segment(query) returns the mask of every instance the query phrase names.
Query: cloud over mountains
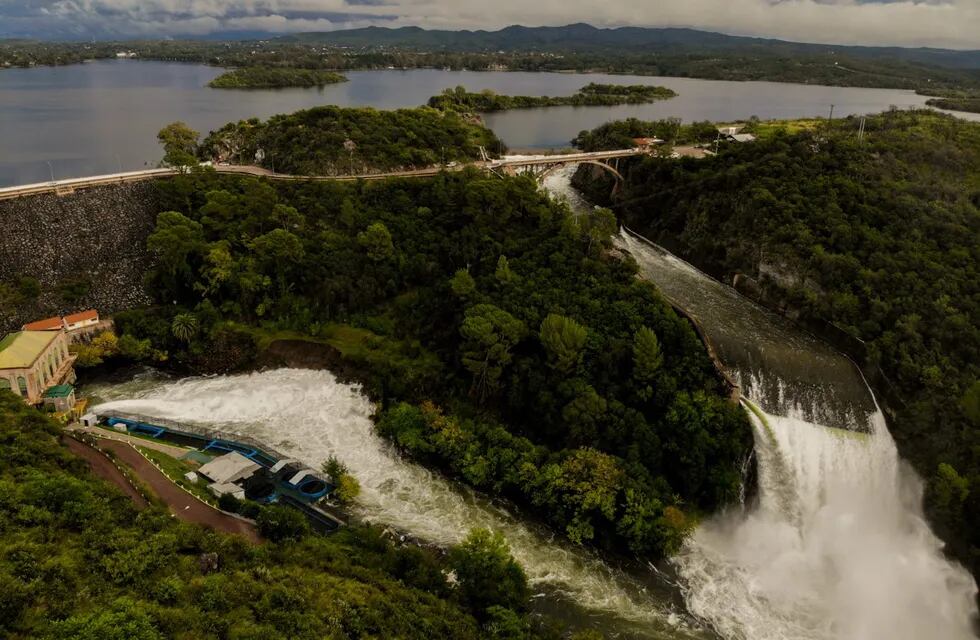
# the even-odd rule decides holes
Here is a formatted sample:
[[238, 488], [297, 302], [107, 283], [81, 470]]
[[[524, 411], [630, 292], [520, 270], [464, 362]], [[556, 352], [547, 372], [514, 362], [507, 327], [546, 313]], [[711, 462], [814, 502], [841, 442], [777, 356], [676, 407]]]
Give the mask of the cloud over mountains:
[[371, 25], [390, 26], [415, 25], [432, 28], [477, 28], [494, 29], [515, 23], [533, 26], [585, 22], [598, 26], [685, 26], [740, 35], [755, 35], [811, 42], [980, 48], [980, 0], [603, 0], [538, 0], [532, 3], [522, 0], [349, 0], [0, 0], [0, 37], [36, 37], [58, 39], [195, 36], [320, 31]]

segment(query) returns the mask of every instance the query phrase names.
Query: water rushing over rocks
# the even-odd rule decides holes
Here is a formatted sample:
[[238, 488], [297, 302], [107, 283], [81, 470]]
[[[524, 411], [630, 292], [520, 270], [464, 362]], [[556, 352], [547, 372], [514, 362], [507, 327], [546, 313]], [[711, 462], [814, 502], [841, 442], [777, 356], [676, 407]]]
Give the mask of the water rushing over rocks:
[[971, 639], [976, 585], [967, 571], [942, 557], [940, 541], [930, 531], [921, 512], [921, 483], [911, 468], [900, 460], [882, 414], [856, 366], [843, 356], [658, 247], [624, 231], [617, 243], [637, 259], [642, 273], [697, 318], [722, 359], [738, 380], [754, 425], [759, 481], [758, 502], [742, 510], [711, 518], [692, 535], [674, 560], [690, 612], [706, 620], [726, 638], [754, 640], [919, 640], [924, 638]]
[[[759, 485], [757, 501], [708, 520], [690, 537], [674, 560], [689, 611], [710, 623], [723, 637], [741, 640], [965, 640], [975, 637], [970, 624], [976, 613], [974, 580], [963, 568], [943, 558], [942, 545], [926, 524], [921, 509], [922, 485], [912, 469], [900, 459], [881, 412], [860, 371], [850, 360], [780, 317], [770, 313], [661, 248], [624, 230], [616, 240], [617, 247], [634, 255], [642, 275], [699, 322], [722, 361], [739, 384], [754, 427]], [[558, 176], [546, 185], [581, 210], [583, 200]]]
[[597, 625], [630, 637], [671, 638], [706, 638], [711, 636], [689, 628], [690, 620], [667, 604], [670, 597], [654, 584], [642, 582], [612, 567], [584, 549], [562, 542], [544, 529], [525, 523], [515, 514], [418, 465], [408, 462], [374, 432], [371, 416], [375, 408], [355, 385], [342, 384], [327, 371], [283, 369], [245, 375], [192, 378], [176, 381], [146, 374], [126, 383], [88, 389], [91, 394], [119, 410], [202, 425], [253, 437], [316, 467], [335, 454], [363, 485], [356, 510], [362, 519], [391, 526], [438, 545], [457, 544], [474, 526], [503, 531], [516, 558], [526, 571], [533, 586], [547, 597], [537, 599], [538, 609], [549, 611], [577, 626]]

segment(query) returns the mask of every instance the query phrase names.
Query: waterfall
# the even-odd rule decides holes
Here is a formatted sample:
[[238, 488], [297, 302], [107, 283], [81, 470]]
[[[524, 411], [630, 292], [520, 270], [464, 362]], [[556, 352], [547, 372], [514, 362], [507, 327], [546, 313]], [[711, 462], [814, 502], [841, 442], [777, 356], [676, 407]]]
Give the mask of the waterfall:
[[[673, 559], [689, 611], [710, 624], [723, 637], [735, 640], [962, 640], [974, 638], [970, 622], [976, 615], [976, 583], [966, 570], [942, 557], [942, 545], [923, 520], [921, 480], [899, 457], [881, 411], [858, 368], [844, 356], [649, 241], [624, 230], [615, 243], [636, 258], [642, 276], [657, 285], [668, 298], [698, 320], [720, 357], [741, 387], [753, 430], [758, 468], [758, 496], [753, 503], [707, 519]], [[572, 168], [544, 185], [580, 212], [587, 205], [569, 184]]]
[[691, 309], [741, 386], [753, 428], [758, 465], [759, 490], [756, 504], [708, 519], [686, 542], [674, 562], [689, 611], [711, 624], [725, 638], [744, 640], [961, 640], [972, 638], [971, 619], [975, 614], [976, 583], [962, 567], [943, 558], [941, 542], [930, 531], [921, 511], [922, 485], [912, 469], [900, 459], [881, 412], [855, 364], [663, 250], [626, 233], [617, 242], [638, 260], [642, 274], [662, 288], [678, 304]]

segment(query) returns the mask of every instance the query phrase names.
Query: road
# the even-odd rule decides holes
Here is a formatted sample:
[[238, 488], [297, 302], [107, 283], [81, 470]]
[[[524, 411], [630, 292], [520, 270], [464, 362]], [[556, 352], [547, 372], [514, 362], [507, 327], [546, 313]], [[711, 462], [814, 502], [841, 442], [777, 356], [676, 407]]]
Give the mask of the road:
[[[222, 512], [201, 501], [179, 487], [135, 449], [132, 444], [111, 438], [102, 437], [99, 444], [103, 450], [112, 452], [117, 460], [129, 467], [138, 478], [158, 497], [166, 504], [175, 517], [188, 522], [204, 525], [223, 532], [240, 535], [255, 543], [262, 542], [256, 527], [250, 523]], [[70, 437], [65, 437], [64, 441], [69, 450], [85, 460], [95, 474], [118, 487], [131, 498], [139, 509], [147, 507], [147, 501], [133, 486], [123, 473], [101, 452]], [[152, 447], [153, 443], [140, 440], [138, 444]], [[173, 447], [167, 447], [181, 453], [186, 451]]]
[[[222, 165], [211, 167], [220, 174], [247, 175], [285, 181], [336, 181], [381, 180], [393, 178], [407, 178], [430, 177], [446, 172], [456, 172], [471, 167], [487, 171], [510, 168], [514, 169], [538, 165], [566, 164], [587, 161], [599, 161], [648, 154], [644, 150], [637, 148], [597, 152], [514, 157], [455, 165], [437, 166], [414, 170], [367, 174], [327, 176], [314, 176], [274, 173], [261, 167]], [[176, 169], [170, 168], [153, 169], [79, 178], [0, 188], [0, 200], [50, 193], [69, 194], [76, 190], [112, 184], [122, 184], [175, 176], [181, 172]]]
[[132, 500], [138, 509], [146, 508], [149, 504], [144, 497], [104, 453], [90, 446], [71, 437], [64, 437], [63, 442], [72, 453], [86, 461], [91, 471], [97, 476], [116, 486]]

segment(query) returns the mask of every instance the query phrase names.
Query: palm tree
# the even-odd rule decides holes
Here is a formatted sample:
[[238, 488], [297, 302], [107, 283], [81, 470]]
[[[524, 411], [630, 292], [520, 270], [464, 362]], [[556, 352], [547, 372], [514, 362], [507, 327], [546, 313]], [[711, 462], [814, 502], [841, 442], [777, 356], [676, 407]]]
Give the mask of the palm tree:
[[172, 322], [171, 331], [174, 336], [179, 340], [183, 342], [189, 342], [196, 334], [198, 330], [198, 320], [192, 313], [183, 313], [175, 316]]

